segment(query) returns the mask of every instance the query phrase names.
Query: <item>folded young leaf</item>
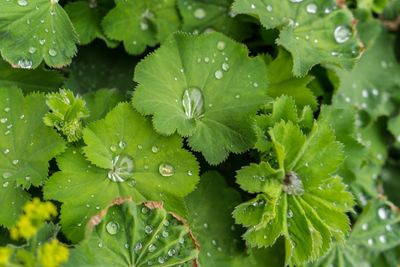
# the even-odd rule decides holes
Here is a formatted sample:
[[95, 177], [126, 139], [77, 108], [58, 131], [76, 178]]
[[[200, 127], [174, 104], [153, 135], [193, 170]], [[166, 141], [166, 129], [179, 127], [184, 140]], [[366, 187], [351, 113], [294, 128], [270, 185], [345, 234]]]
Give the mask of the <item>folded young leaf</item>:
[[51, 129], [45, 126], [42, 120], [43, 115], [47, 112], [44, 95], [36, 93], [24, 97], [20, 89], [14, 88], [0, 88], [0, 146], [1, 150], [0, 157], [0, 173], [1, 177], [0, 196], [0, 209], [2, 210], [0, 218], [0, 224], [7, 227], [11, 227], [19, 215], [23, 205], [31, 196], [23, 189], [28, 189], [32, 185], [37, 186], [42, 185], [47, 176], [50, 160], [65, 149], [65, 144], [62, 138]]
[[58, 0], [13, 0], [11, 1], [2, 1], [0, 4], [0, 36], [1, 41], [0, 45], [2, 57], [14, 67], [27, 69], [36, 68], [43, 60], [48, 66], [60, 68], [71, 63], [71, 59], [75, 54], [77, 49], [76, 45], [78, 38], [68, 16], [61, 6], [58, 4]]
[[282, 121], [269, 129], [269, 135], [273, 143], [275, 160], [269, 160], [272, 165], [267, 162], [263, 162], [245, 167], [237, 172], [237, 181], [244, 190], [258, 194], [254, 199], [238, 206], [234, 212], [235, 221], [249, 228], [243, 236], [249, 246], [261, 247], [272, 246], [280, 236], [284, 236], [286, 247], [286, 264], [292, 266], [315, 260], [323, 255], [330, 248], [332, 240], [343, 240], [350, 229], [349, 220], [345, 212], [350, 211], [354, 203], [351, 194], [346, 191], [346, 187], [339, 177], [333, 175], [344, 159], [341, 144], [335, 141], [335, 137], [330, 127], [322, 123], [315, 123], [311, 131], [306, 137], [298, 126], [291, 121]]
[[198, 181], [199, 166], [193, 155], [182, 148], [182, 139], [178, 136], [163, 137], [154, 132], [150, 123], [143, 117], [133, 110], [130, 104], [122, 103], [109, 112], [105, 119], [91, 123], [83, 132], [83, 139], [86, 145], [82, 150], [72, 148], [57, 158], [57, 162], [61, 171], [53, 174], [45, 186], [44, 191], [46, 198], [53, 199], [63, 202], [61, 214], [62, 231], [73, 241], [78, 241], [82, 239], [84, 231], [84, 226], [90, 216], [96, 213], [117, 197], [132, 197], [134, 201], [155, 200], [164, 201], [167, 208], [181, 215], [185, 215], [185, 210], [182, 198], [192, 191]]
[[88, 225], [87, 238], [72, 251], [69, 262], [63, 266], [107, 267], [112, 266], [124, 267], [141, 266], [154, 266], [163, 267], [171, 266], [194, 267], [198, 266], [197, 259], [199, 253], [199, 249], [198, 245], [185, 221], [176, 215], [165, 210], [160, 202], [146, 202], [142, 204], [136, 204], [130, 201], [116, 200], [114, 204], [108, 207], [97, 215], [92, 217]]
[[116, 6], [104, 18], [102, 24], [104, 30], [107, 37], [114, 40], [123, 41], [125, 49], [128, 53], [136, 55], [141, 53], [145, 50], [147, 46], [154, 46], [165, 39], [171, 33], [177, 31], [180, 27], [180, 21], [175, 4], [175, 0], [167, 0], [161, 1], [157, 0], [139, 1], [135, 1], [115, 0]]
[[196, 151], [202, 152], [208, 162], [212, 164], [217, 164], [223, 161], [230, 152], [240, 153], [250, 148], [254, 142], [255, 137], [251, 127], [252, 123], [250, 118], [266, 100], [265, 90], [267, 86], [265, 65], [260, 58], [248, 58], [248, 51], [245, 47], [218, 33], [212, 33], [199, 36], [195, 36], [179, 33], [173, 35], [153, 54], [137, 65], [134, 80], [139, 83], [133, 97], [133, 104], [142, 114], [153, 115], [153, 124], [157, 132], [169, 135], [177, 131], [180, 135], [188, 136], [188, 143]]
[[307, 0], [236, 0], [233, 5], [233, 11], [242, 14], [246, 14], [253, 15], [259, 18], [263, 26], [268, 29], [276, 28], [280, 29], [279, 39], [277, 39], [277, 44], [281, 45], [291, 52], [293, 59], [293, 74], [296, 76], [303, 76], [315, 65], [320, 63], [337, 65], [345, 69], [351, 69], [361, 54], [362, 46], [357, 37], [355, 29], [355, 21], [350, 11], [344, 7], [338, 7], [335, 0], [325, 0], [321, 1]]

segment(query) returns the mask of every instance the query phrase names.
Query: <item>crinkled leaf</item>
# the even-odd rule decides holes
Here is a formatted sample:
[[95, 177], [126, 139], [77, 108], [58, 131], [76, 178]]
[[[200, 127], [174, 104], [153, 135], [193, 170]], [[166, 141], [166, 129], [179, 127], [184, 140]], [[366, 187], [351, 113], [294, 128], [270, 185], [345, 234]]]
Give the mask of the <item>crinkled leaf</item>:
[[43, 115], [47, 112], [47, 108], [45, 104], [45, 96], [41, 94], [32, 94], [24, 97], [20, 89], [13, 88], [8, 89], [0, 88], [0, 130], [2, 134], [0, 136], [0, 145], [1, 151], [0, 155], [1, 193], [1, 209], [0, 224], [10, 228], [20, 214], [23, 205], [30, 195], [22, 189], [28, 188], [32, 185], [37, 186], [41, 185], [46, 178], [48, 173], [49, 161], [55, 156], [64, 150], [65, 145], [62, 139], [51, 129], [45, 126], [42, 121]]
[[234, 213], [235, 221], [249, 227], [243, 237], [250, 246], [264, 247], [273, 245], [280, 235], [285, 237], [286, 263], [291, 266], [317, 259], [330, 249], [332, 239], [343, 240], [349, 230], [349, 220], [345, 212], [350, 210], [354, 203], [351, 194], [346, 191], [346, 187], [340, 177], [332, 175], [343, 161], [343, 154], [341, 145], [337, 142], [331, 128], [323, 123], [315, 123], [311, 132], [305, 137], [299, 126], [290, 121], [286, 122], [282, 121], [269, 130], [269, 135], [273, 143], [278, 169], [274, 169], [263, 161], [258, 165], [252, 165], [244, 168], [238, 172], [237, 180], [241, 187], [251, 192], [261, 192], [255, 198], [237, 207]]
[[69, 261], [65, 266], [83, 266], [88, 267], [92, 266], [101, 267], [116, 266], [121, 267], [144, 266], [184, 266], [186, 267], [197, 266], [197, 259], [199, 251], [198, 245], [189, 228], [184, 221], [175, 215], [166, 211], [162, 206], [162, 203], [154, 202], [146, 202], [142, 204], [136, 204], [132, 202], [126, 202], [114, 205], [103, 211], [98, 215], [92, 218], [88, 228], [87, 238], [72, 251]]
[[206, 35], [194, 36], [183, 34], [174, 34], [153, 54], [148, 57], [137, 66], [135, 73], [135, 79], [139, 84], [134, 94], [133, 104], [141, 113], [153, 115], [153, 125], [158, 132], [165, 134], [171, 134], [177, 131], [181, 135], [188, 136], [188, 143], [196, 151], [201, 151], [210, 164], [218, 164], [226, 158], [229, 152], [240, 153], [250, 148], [255, 140], [249, 117], [255, 113], [257, 109], [267, 99], [264, 92], [267, 85], [265, 65], [260, 58], [248, 58], [248, 50], [220, 33], [211, 33]]
[[393, 109], [392, 103], [388, 101], [391, 93], [400, 87], [400, 77], [398, 74], [400, 71], [400, 66], [397, 62], [395, 56], [393, 46], [394, 41], [393, 36], [389, 35], [384, 29], [372, 47], [368, 48], [357, 66], [351, 71], [336, 69], [336, 74], [338, 75], [340, 83], [336, 93], [333, 98], [333, 105], [346, 108], [349, 104], [357, 110], [361, 110], [365, 112], [374, 120], [378, 117], [384, 115], [389, 115]]
[[104, 30], [107, 37], [114, 40], [123, 41], [124, 46], [126, 51], [131, 54], [140, 54], [145, 50], [147, 46], [153, 46], [162, 41], [171, 33], [177, 31], [180, 27], [180, 21], [175, 4], [175, 0], [163, 0], [133, 1], [115, 0], [116, 6], [104, 18], [102, 24]]
[[108, 112], [114, 108], [118, 103], [124, 100], [123, 96], [120, 94], [118, 90], [114, 89], [101, 89], [94, 92], [86, 93], [88, 94], [83, 95], [83, 99], [86, 101], [87, 107], [90, 112], [90, 116], [84, 119], [86, 123], [98, 120], [104, 118]]
[[65, 79], [62, 74], [56, 71], [51, 70], [47, 70], [42, 66], [40, 66], [34, 70], [14, 69], [9, 64], [2, 60], [0, 60], [0, 87], [16, 87], [21, 88], [24, 92], [39, 91], [52, 91], [56, 90], [61, 86]]
[[58, 200], [64, 203], [62, 207], [61, 222], [63, 226], [63, 231], [72, 241], [77, 241], [82, 238], [84, 226], [90, 216], [97, 213], [99, 209], [103, 208], [115, 198], [131, 196], [135, 201], [152, 200], [163, 200], [168, 209], [182, 215], [186, 214], [182, 198], [193, 190], [198, 180], [198, 165], [194, 157], [188, 152], [182, 148], [182, 139], [177, 136], [163, 137], [154, 132], [150, 123], [133, 110], [130, 104], [122, 103], [108, 113], [105, 119], [91, 123], [83, 132], [83, 139], [86, 145], [83, 150], [87, 160], [79, 150], [72, 148], [57, 158], [58, 165], [61, 171], [53, 174], [44, 189], [46, 198]]
[[43, 61], [48, 65], [52, 67], [62, 67], [71, 63], [71, 58], [76, 54], [76, 45], [78, 39], [71, 22], [68, 16], [61, 6], [56, 1], [44, 0], [13, 0], [9, 1], [1, 1], [0, 6], [0, 37], [1, 41], [0, 46], [2, 57], [12, 65], [17, 68], [36, 68]]
[[189, 215], [189, 224], [195, 235], [198, 239], [201, 247], [200, 258], [200, 262], [201, 266], [214, 267], [228, 267], [232, 266], [232, 262], [235, 257], [243, 257], [238, 248], [238, 239], [231, 213], [234, 208], [241, 200], [239, 193], [227, 186], [222, 176], [215, 172], [208, 172], [201, 177], [201, 181], [196, 191], [187, 196], [185, 200]]
[[293, 72], [295, 76], [304, 76], [315, 64], [334, 64], [346, 69], [351, 69], [360, 55], [362, 47], [355, 32], [354, 19], [350, 11], [345, 8], [338, 7], [335, 0], [326, 0], [317, 2], [313, 0], [297, 1], [267, 0], [236, 0], [233, 5], [233, 11], [238, 13], [254, 15], [260, 19], [262, 25], [267, 29], [280, 28], [280, 33], [277, 43], [281, 45], [291, 52], [293, 59]]
[[206, 1], [200, 0], [178, 0], [177, 3], [179, 10], [183, 18], [183, 24], [182, 29], [189, 32], [198, 33], [216, 31], [221, 32], [238, 40], [243, 40], [251, 34], [250, 25], [230, 11], [233, 0], [210, 0]]
[[132, 74], [134, 70], [134, 67], [138, 59], [128, 55], [121, 49], [116, 49], [110, 50], [102, 43], [95, 42], [87, 46], [79, 47], [78, 57], [74, 60], [69, 69], [69, 76], [64, 87], [72, 90], [77, 93], [83, 94], [87, 92], [94, 91], [105, 88], [114, 88], [120, 90], [121, 92], [125, 92], [134, 88], [135, 84], [132, 80]]
[[308, 75], [304, 77], [294, 77], [292, 71], [293, 63], [290, 55], [285, 49], [280, 49], [277, 58], [268, 65], [268, 77], [270, 77], [270, 83], [267, 91], [268, 95], [274, 97], [278, 97], [283, 95], [287, 95], [292, 97], [296, 102], [299, 107], [303, 107], [307, 105], [314, 109], [315, 109], [317, 105], [316, 98], [311, 90], [307, 86], [313, 79], [313, 77]]
[[117, 43], [108, 39], [104, 34], [101, 25], [101, 21], [108, 10], [108, 6], [103, 4], [106, 1], [89, 0], [91, 1], [82, 1], [70, 2], [65, 6], [65, 10], [68, 14], [75, 28], [80, 40], [80, 44], [84, 45], [88, 44], [94, 40], [95, 38], [99, 38], [105, 41], [106, 44], [110, 47], [115, 47]]

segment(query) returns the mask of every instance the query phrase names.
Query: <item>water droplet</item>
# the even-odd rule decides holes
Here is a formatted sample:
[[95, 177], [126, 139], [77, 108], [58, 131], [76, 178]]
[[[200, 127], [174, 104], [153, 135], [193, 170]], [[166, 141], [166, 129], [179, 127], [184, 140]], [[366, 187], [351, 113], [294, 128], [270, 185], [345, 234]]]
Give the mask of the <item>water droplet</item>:
[[165, 239], [166, 238], [169, 236], [169, 232], [164, 230], [162, 233], [162, 235]]
[[148, 248], [149, 253], [150, 252], [154, 252], [157, 248], [154, 244], [150, 244]]
[[266, 8], [268, 12], [272, 12], [273, 8], [272, 5], [267, 5]]
[[153, 230], [152, 226], [148, 225], [146, 225], [145, 228], [145, 232], [146, 234], [150, 234], [154, 231]]
[[287, 217], [290, 218], [294, 217], [293, 216], [293, 211], [289, 209], [287, 213]]
[[385, 224], [385, 229], [388, 231], [392, 231], [393, 227], [392, 229], [392, 225], [388, 224], [386, 226]]
[[367, 223], [365, 223], [361, 226], [362, 228], [362, 229], [366, 231], [367, 229], [368, 231], [368, 227], [369, 227]]
[[126, 143], [124, 141], [120, 141], [119, 143], [119, 147], [122, 149], [125, 149], [126, 147]]
[[388, 212], [386, 208], [384, 207], [382, 207], [378, 209], [378, 215], [380, 219], [384, 220], [388, 218]]
[[188, 176], [192, 176], [193, 174], [193, 172], [189, 170], [187, 173]]
[[31, 46], [32, 47], [29, 47], [28, 51], [30, 54], [34, 54], [37, 50], [35, 47]]
[[144, 31], [148, 30], [149, 26], [147, 22], [143, 21], [141, 21], [140, 24], [140, 28], [143, 32]]
[[107, 232], [111, 235], [116, 235], [118, 233], [119, 229], [119, 224], [117, 222], [111, 221], [106, 224], [106, 228]]
[[253, 4], [251, 4], [251, 8], [254, 9], [257, 7]]
[[12, 175], [10, 172], [4, 172], [2, 175], [3, 178], [6, 179], [10, 178]]
[[117, 155], [112, 161], [112, 168], [108, 173], [108, 178], [114, 182], [123, 182], [127, 179], [132, 177], [134, 166], [133, 160], [128, 156], [123, 156]]
[[39, 42], [41, 45], [44, 45], [46, 41], [45, 39], [40, 39]]
[[206, 14], [205, 10], [201, 8], [197, 8], [194, 12], [193, 14], [195, 18], [200, 19], [201, 19], [205, 18], [207, 14]]
[[50, 48], [48, 52], [49, 54], [49, 55], [53, 57], [57, 55], [57, 51], [56, 50], [51, 48], [51, 50]]
[[218, 41], [217, 44], [217, 49], [221, 51], [223, 51], [225, 49], [226, 45], [227, 44], [223, 41]]
[[375, 96], [379, 95], [379, 91], [375, 88], [373, 89], [372, 90], [372, 94]]
[[161, 256], [159, 258], [158, 256], [158, 261], [161, 265], [162, 264], [165, 262], [165, 258]]
[[386, 243], [386, 239], [385, 235], [380, 235], [379, 237], [379, 241], [382, 243]]
[[19, 6], [25, 7], [26, 6], [29, 4], [27, 0], [18, 0], [17, 2]]
[[6, 182], [4, 182], [3, 185], [4, 188], [8, 187], [9, 183], [8, 181]]
[[151, 150], [152, 150], [153, 153], [158, 153], [160, 149], [156, 146], [152, 146]]
[[128, 185], [131, 187], [134, 187], [136, 184], [136, 180], [134, 179], [132, 179], [128, 181]]
[[141, 211], [143, 215], [144, 213], [145, 215], [148, 214], [149, 210], [147, 207], [142, 207]]
[[1, 118], [0, 121], [3, 125], [5, 123], [9, 120], [6, 118]]
[[176, 254], [176, 250], [174, 248], [170, 248], [172, 249], [169, 249], [167, 253], [169, 254], [167, 255], [171, 257], [174, 256]]
[[143, 246], [141, 242], [137, 242], [134, 247], [134, 251], [137, 253], [141, 250]]
[[214, 74], [215, 78], [219, 80], [223, 78], [223, 72], [221, 70], [217, 70]]
[[308, 4], [306, 7], [306, 11], [311, 14], [315, 14], [316, 13], [318, 8], [316, 4], [312, 3]]
[[182, 99], [182, 104], [185, 114], [188, 119], [197, 118], [201, 117], [204, 112], [204, 102], [202, 92], [198, 88], [192, 87], [193, 88], [186, 89], [183, 94]]
[[369, 94], [367, 90], [365, 89], [363, 90], [362, 91], [362, 95], [364, 98], [368, 98]]
[[257, 88], [259, 86], [257, 82], [254, 82], [253, 85], [253, 87]]
[[368, 245], [372, 246], [374, 242], [373, 243], [373, 239], [369, 238], [367, 241]]
[[205, 229], [209, 229], [207, 228], [209, 227], [207, 223], [204, 223], [203, 226]]
[[28, 175], [26, 177], [25, 175], [25, 180], [28, 181], [32, 178]]
[[295, 3], [299, 3], [303, 1], [304, 0], [290, 0], [290, 2]]
[[7, 154], [11, 151], [7, 148], [3, 150], [4, 155], [5, 154]]
[[20, 162], [19, 161], [18, 159], [14, 159], [13, 161], [12, 159], [12, 164], [15, 165], [16, 165]]
[[167, 177], [174, 175], [175, 172], [174, 167], [174, 166], [168, 163], [163, 163], [159, 165], [159, 172], [162, 176]]
[[22, 59], [18, 61], [18, 66], [23, 69], [31, 69], [33, 64], [32, 61], [26, 59]]
[[235, 96], [236, 99], [240, 99], [240, 94], [238, 94], [236, 95]]
[[99, 242], [98, 245], [99, 248], [102, 248], [103, 246], [102, 242]]
[[341, 44], [344, 43], [349, 40], [352, 34], [352, 33], [349, 27], [347, 26], [339, 26], [335, 28], [334, 33], [334, 37], [337, 43]]

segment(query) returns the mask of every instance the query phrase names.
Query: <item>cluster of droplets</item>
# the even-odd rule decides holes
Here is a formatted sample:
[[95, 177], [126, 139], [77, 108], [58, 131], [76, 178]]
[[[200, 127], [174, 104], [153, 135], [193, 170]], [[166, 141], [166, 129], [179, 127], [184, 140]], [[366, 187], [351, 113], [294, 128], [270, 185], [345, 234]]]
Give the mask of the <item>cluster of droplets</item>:
[[[368, 238], [367, 241], [367, 245], [372, 246], [377, 242], [381, 243], [382, 244], [386, 244], [387, 242], [387, 238], [386, 234], [392, 231], [394, 229], [393, 228], [392, 224], [387, 222], [384, 226], [384, 232], [387, 232], [385, 233], [381, 233], [377, 238], [377, 239], [372, 238]], [[389, 209], [388, 211], [388, 207], [382, 206], [377, 211], [377, 215], [380, 220], [384, 222], [390, 219], [391, 213]], [[364, 231], [368, 231], [370, 227], [368, 223], [363, 223], [360, 228]]]
[[148, 9], [146, 9], [141, 15], [141, 20], [139, 24], [141, 30], [143, 31], [147, 31], [149, 28], [149, 23], [153, 18], [154, 20], [154, 13], [153, 13]]

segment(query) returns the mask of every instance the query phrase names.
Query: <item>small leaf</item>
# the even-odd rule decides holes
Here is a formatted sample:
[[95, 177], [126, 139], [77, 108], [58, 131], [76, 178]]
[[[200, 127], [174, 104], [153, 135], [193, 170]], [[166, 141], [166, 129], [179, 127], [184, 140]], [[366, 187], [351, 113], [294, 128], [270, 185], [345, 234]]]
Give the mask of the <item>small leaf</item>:
[[221, 32], [237, 40], [243, 40], [251, 34], [250, 28], [250, 24], [236, 16], [230, 9], [233, 1], [231, 0], [220, 0], [207, 2], [199, 0], [178, 0], [177, 2], [179, 10], [183, 18], [183, 24], [182, 29], [185, 31], [195, 33], [199, 33], [216, 31]]
[[58, 3], [58, 0], [12, 0], [10, 1], [2, 1], [0, 4], [1, 15], [0, 13], [0, 38], [2, 41], [0, 45], [2, 57], [10, 63], [13, 67], [26, 69], [35, 68], [43, 61], [49, 66], [59, 68], [71, 63], [71, 58], [76, 54], [76, 44], [78, 40], [77, 36], [67, 14]]
[[125, 49], [128, 53], [135, 55], [140, 54], [145, 50], [147, 46], [154, 46], [165, 39], [169, 34], [178, 30], [180, 26], [180, 22], [177, 10], [176, 11], [175, 0], [170, 0], [160, 1], [156, 0], [142, 1], [133, 1], [115, 0], [116, 6], [103, 19], [102, 25], [107, 37], [114, 40], [123, 41]]
[[142, 113], [147, 115], [152, 114], [154, 127], [158, 132], [169, 135], [177, 131], [180, 135], [187, 136], [189, 145], [196, 151], [202, 152], [208, 162], [212, 164], [217, 164], [223, 161], [228, 155], [230, 151], [237, 153], [243, 152], [250, 148], [254, 141], [254, 134], [251, 129], [251, 120], [249, 119], [267, 99], [264, 92], [267, 85], [265, 66], [260, 58], [248, 58], [248, 52], [246, 48], [236, 43], [219, 33], [214, 33], [198, 36], [192, 36], [180, 33], [173, 35], [153, 54], [148, 57], [137, 66], [135, 73], [135, 79], [139, 84], [133, 96], [133, 105]]
[[183, 198], [193, 190], [199, 178], [198, 176], [199, 168], [194, 156], [182, 148], [182, 139], [177, 136], [163, 137], [156, 134], [147, 120], [134, 111], [130, 104], [122, 103], [109, 112], [105, 119], [91, 123], [83, 132], [83, 139], [86, 145], [83, 149], [84, 156], [78, 148], [71, 148], [56, 159], [61, 172], [54, 173], [45, 186], [44, 191], [46, 197], [63, 202], [61, 215], [62, 231], [73, 241], [78, 241], [82, 239], [85, 225], [89, 217], [93, 215], [117, 197], [131, 197], [137, 202], [148, 200], [156, 200], [163, 201], [168, 209], [183, 216], [187, 213], [183, 205]]
[[42, 121], [42, 117], [47, 111], [44, 95], [35, 93], [24, 97], [20, 89], [12, 88], [8, 89], [0, 88], [0, 151], [1, 199], [0, 203], [2, 212], [0, 218], [0, 224], [7, 227], [11, 227], [21, 212], [22, 206], [29, 198], [29, 194], [22, 189], [28, 189], [31, 185], [38, 186], [42, 185], [48, 174], [49, 161], [64, 150], [65, 145], [62, 139], [51, 129], [45, 126]]
[[281, 45], [291, 52], [293, 59], [293, 74], [296, 76], [303, 76], [315, 65], [320, 63], [337, 65], [345, 69], [351, 69], [360, 55], [361, 54], [362, 46], [358, 40], [354, 24], [354, 19], [351, 13], [348, 9], [336, 6], [336, 0], [329, 0], [317, 2], [313, 0], [300, 1], [264, 0], [236, 0], [233, 5], [233, 11], [242, 14], [248, 14], [253, 15], [259, 18], [263, 26], [268, 29], [277, 28], [281, 29], [277, 44]]
[[116, 204], [110, 206], [105, 210], [91, 219], [88, 227], [87, 238], [73, 250], [69, 262], [63, 266], [107, 267], [110, 266], [124, 266], [128, 267], [135, 266], [197, 266], [197, 259], [199, 251], [198, 245], [186, 223], [180, 217], [166, 211], [159, 202], [146, 202], [142, 204], [138, 204], [128, 201], [117, 200]]

